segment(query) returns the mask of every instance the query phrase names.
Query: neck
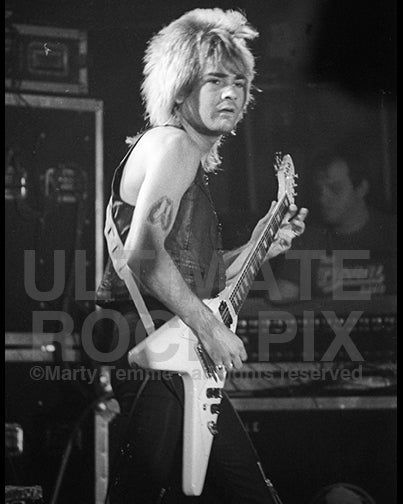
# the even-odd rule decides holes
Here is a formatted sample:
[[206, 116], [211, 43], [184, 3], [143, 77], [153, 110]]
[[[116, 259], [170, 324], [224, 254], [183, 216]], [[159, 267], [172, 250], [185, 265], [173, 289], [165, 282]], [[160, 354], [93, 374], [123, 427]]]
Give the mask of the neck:
[[188, 121], [181, 116], [179, 121], [182, 126], [191, 139], [196, 145], [201, 154], [202, 159], [207, 156], [210, 151], [216, 142], [220, 139], [221, 135], [217, 134], [212, 134], [204, 133], [195, 129]]
[[346, 218], [345, 222], [339, 224], [334, 227], [334, 229], [337, 233], [346, 235], [354, 233], [360, 231], [367, 223], [369, 219], [369, 211], [366, 205], [363, 204], [358, 206], [354, 212], [349, 212], [348, 218]]

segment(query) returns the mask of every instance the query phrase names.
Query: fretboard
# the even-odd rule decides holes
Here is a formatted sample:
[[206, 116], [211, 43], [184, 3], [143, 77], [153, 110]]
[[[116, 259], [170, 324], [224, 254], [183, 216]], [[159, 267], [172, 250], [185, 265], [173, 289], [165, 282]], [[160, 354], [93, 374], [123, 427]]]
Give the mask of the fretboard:
[[229, 298], [236, 313], [238, 314], [248, 294], [254, 280], [278, 231], [281, 224], [286, 214], [290, 204], [286, 193], [279, 201], [276, 206], [272, 215], [257, 241], [255, 246], [248, 256], [240, 274], [230, 293]]

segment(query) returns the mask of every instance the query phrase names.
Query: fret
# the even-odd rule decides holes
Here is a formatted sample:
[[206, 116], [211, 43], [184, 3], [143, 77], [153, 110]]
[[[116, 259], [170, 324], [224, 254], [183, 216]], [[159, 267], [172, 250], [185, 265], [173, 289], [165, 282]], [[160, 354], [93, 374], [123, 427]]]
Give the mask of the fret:
[[281, 224], [288, 207], [287, 206], [284, 199], [279, 205], [277, 212], [273, 215], [268, 224], [261, 237], [258, 241], [255, 249], [247, 261], [237, 283], [234, 287], [230, 299], [236, 312], [240, 309], [254, 279], [259, 269]]
[[232, 300], [231, 300], [233, 304], [235, 311], [238, 312], [242, 304], [242, 301], [239, 295], [238, 296], [236, 299]]
[[251, 270], [249, 270], [245, 276], [246, 281], [243, 282], [242, 289], [243, 291], [247, 289], [248, 285], [254, 277], [256, 275], [252, 275]]
[[252, 268], [254, 269], [256, 273], [257, 273], [261, 265], [260, 254], [257, 250], [254, 255], [254, 258], [251, 264], [250, 265], [249, 269], [252, 270]]
[[250, 269], [254, 268], [253, 269], [257, 272], [257, 271], [259, 267], [258, 255], [254, 257], [253, 256], [253, 260], [252, 258]]
[[[254, 249], [250, 254], [230, 294], [229, 298], [236, 313], [238, 313], [249, 291], [253, 281], [264, 260], [269, 249], [281, 225], [290, 205], [290, 199], [285, 191], [276, 207], [274, 214], [270, 218], [270, 219], [257, 242]], [[292, 180], [291, 185], [291, 190], [289, 186], [288, 188], [291, 198], [294, 194], [293, 189], [294, 186], [293, 181], [294, 174], [288, 171], [282, 174], [284, 185], [290, 186], [290, 180]], [[278, 166], [278, 176], [282, 169]], [[292, 160], [288, 162], [292, 164]]]
[[259, 269], [259, 268], [258, 264], [254, 261], [253, 262], [249, 268], [249, 273], [251, 274], [247, 275], [250, 277], [255, 276]]
[[262, 243], [258, 250], [257, 254], [258, 262], [261, 262], [262, 258], [263, 260], [267, 252], [267, 248]]
[[233, 306], [236, 313], [238, 313], [240, 310], [242, 306], [242, 305], [239, 300], [234, 300], [236, 301], [232, 301]]

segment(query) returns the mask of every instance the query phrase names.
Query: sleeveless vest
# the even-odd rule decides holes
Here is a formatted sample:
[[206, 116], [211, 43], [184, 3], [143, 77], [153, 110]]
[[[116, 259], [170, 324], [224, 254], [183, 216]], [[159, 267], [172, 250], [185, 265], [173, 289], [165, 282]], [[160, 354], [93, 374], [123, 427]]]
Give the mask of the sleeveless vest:
[[[173, 261], [189, 287], [199, 298], [208, 298], [212, 297], [225, 287], [225, 268], [222, 253], [221, 227], [218, 220], [203, 171], [200, 165], [194, 180], [182, 197], [174, 224], [165, 242], [165, 246]], [[124, 167], [130, 154], [144, 133], [137, 136], [132, 146], [114, 173], [111, 191], [112, 216], [121, 240], [125, 243], [135, 207], [121, 200], [119, 190]], [[109, 257], [102, 280], [96, 292], [96, 302], [101, 306], [107, 307], [131, 301], [130, 295], [122, 279], [117, 274]], [[153, 301], [149, 293], [140, 287], [147, 305], [152, 305]]]

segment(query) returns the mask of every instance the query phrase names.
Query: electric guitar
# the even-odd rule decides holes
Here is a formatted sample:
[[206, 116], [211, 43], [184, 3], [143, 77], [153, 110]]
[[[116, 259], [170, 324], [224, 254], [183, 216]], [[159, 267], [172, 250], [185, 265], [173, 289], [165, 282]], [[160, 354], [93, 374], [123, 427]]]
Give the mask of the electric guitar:
[[[175, 316], [129, 351], [128, 359], [131, 365], [137, 364], [145, 369], [179, 372], [183, 378], [185, 398], [184, 412], [183, 454], [182, 488], [186, 495], [200, 495], [203, 489], [213, 438], [217, 431], [217, 422], [225, 379], [225, 369], [223, 380], [218, 376], [213, 362], [198, 339], [188, 326], [184, 324], [180, 318]], [[266, 226], [258, 238], [255, 245], [248, 255], [240, 272], [230, 286], [221, 291], [215, 298], [204, 301], [216, 315], [235, 333], [237, 323], [237, 316], [246, 298], [252, 284], [286, 214], [290, 204], [294, 202], [296, 177], [292, 160], [289, 154], [283, 156], [278, 153], [275, 158], [275, 168], [279, 185], [277, 201]]]

